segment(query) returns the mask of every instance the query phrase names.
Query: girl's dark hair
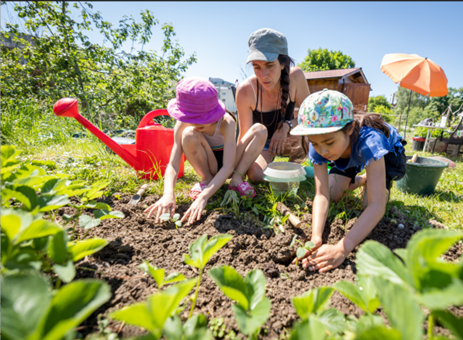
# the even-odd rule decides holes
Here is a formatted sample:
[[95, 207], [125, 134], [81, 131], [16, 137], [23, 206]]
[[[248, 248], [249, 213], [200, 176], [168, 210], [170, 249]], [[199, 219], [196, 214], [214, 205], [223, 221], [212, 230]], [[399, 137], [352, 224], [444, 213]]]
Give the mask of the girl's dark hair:
[[280, 85], [282, 90], [281, 105], [280, 111], [281, 117], [283, 120], [284, 118], [287, 106], [287, 101], [289, 96], [289, 92], [290, 76], [289, 78], [290, 71], [290, 67], [295, 65], [294, 61], [289, 56], [279, 54], [278, 59], [279, 63], [285, 67], [281, 70]]
[[235, 121], [236, 123], [237, 120], [235, 116], [232, 112], [227, 109], [226, 108], [226, 113], [228, 113]]
[[347, 124], [340, 130], [346, 135], [352, 125], [354, 130], [352, 134], [352, 140], [355, 141], [359, 134], [360, 128], [363, 126], [368, 126], [381, 132], [389, 139], [390, 132], [389, 128], [384, 124], [385, 122], [381, 116], [381, 115], [375, 113], [371, 113], [357, 112], [354, 110], [354, 121]]

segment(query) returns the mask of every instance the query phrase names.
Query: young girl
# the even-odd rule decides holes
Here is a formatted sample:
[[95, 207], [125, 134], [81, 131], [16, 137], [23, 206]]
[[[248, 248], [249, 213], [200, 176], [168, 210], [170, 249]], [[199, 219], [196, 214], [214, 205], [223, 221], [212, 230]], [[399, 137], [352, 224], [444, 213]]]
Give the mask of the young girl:
[[[353, 117], [353, 107], [351, 101], [342, 93], [325, 89], [311, 95], [304, 100], [298, 115], [299, 125], [290, 133], [296, 135], [308, 135], [310, 142], [309, 158], [313, 164], [316, 192], [313, 205], [312, 236], [311, 241], [315, 243], [317, 248], [314, 252], [307, 251], [302, 262], [304, 268], [325, 272], [339, 266], [353, 249], [370, 233], [384, 215], [392, 181], [404, 177], [406, 168], [406, 159], [403, 146], [405, 143], [395, 128], [384, 122], [379, 115], [371, 114]], [[365, 209], [353, 227], [337, 245], [322, 245], [322, 235], [328, 212], [330, 199], [337, 202], [346, 189], [353, 190], [361, 185], [366, 185], [363, 204]], [[356, 176], [363, 168], [367, 169], [365, 176]], [[334, 164], [328, 175], [327, 162]]]
[[200, 219], [208, 200], [232, 174], [229, 188], [237, 191], [243, 196], [254, 197], [256, 193], [250, 184], [244, 181], [241, 174], [245, 174], [259, 155], [266, 141], [267, 133], [263, 125], [255, 125], [236, 145], [235, 138], [236, 124], [234, 116], [226, 113], [225, 105], [218, 98], [217, 90], [210, 81], [200, 78], [188, 78], [180, 81], [176, 88], [176, 98], [169, 101], [167, 110], [171, 116], [177, 120], [174, 130], [174, 144], [164, 178], [164, 193], [160, 200], [145, 210], [150, 218], [157, 210], [155, 223], [159, 222], [159, 216], [168, 211], [172, 216], [176, 208], [174, 189], [183, 153], [201, 179], [201, 183], [196, 183], [188, 195], [195, 200], [183, 216], [182, 223], [188, 217], [188, 225]]

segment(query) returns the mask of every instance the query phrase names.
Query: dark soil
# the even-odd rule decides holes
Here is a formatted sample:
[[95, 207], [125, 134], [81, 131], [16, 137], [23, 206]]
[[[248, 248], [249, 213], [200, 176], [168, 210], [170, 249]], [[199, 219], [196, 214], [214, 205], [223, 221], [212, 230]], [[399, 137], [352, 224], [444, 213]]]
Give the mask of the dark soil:
[[[208, 263], [205, 273], [215, 265], [231, 265], [242, 275], [253, 269], [261, 269], [267, 277], [267, 296], [272, 302], [271, 316], [264, 326], [267, 330], [267, 335], [262, 335], [263, 340], [278, 338], [285, 328], [289, 328], [298, 317], [291, 303], [291, 297], [301, 295], [311, 288], [331, 285], [340, 280], [355, 281], [355, 251], [337, 268], [326, 273], [312, 272], [290, 264], [295, 255], [297, 244], [289, 248], [294, 234], [299, 235], [298, 239], [304, 242], [310, 240], [311, 228], [305, 226], [299, 229], [292, 228], [287, 221], [284, 233], [275, 234], [269, 229], [264, 230], [249, 223], [241, 221], [230, 215], [224, 215], [216, 211], [203, 213], [201, 221], [191, 226], [176, 229], [174, 223], [154, 224], [154, 219], [147, 219], [143, 211], [148, 206], [156, 202], [157, 196], [146, 197], [135, 206], [127, 204], [132, 196], [122, 193], [119, 200], [114, 196], [103, 200], [115, 210], [124, 211], [125, 219], [109, 219], [102, 221], [101, 225], [90, 230], [89, 237], [103, 237], [110, 243], [99, 252], [80, 261], [77, 265], [77, 278], [102, 278], [111, 285], [113, 295], [110, 301], [97, 310], [80, 328], [84, 334], [98, 331], [97, 315], [107, 313], [137, 302], [145, 301], [148, 296], [158, 291], [154, 279], [141, 271], [138, 266], [144, 259], [166, 270], [166, 275], [175, 272], [183, 273], [187, 278], [197, 277], [197, 270], [184, 264], [181, 255], [189, 253], [188, 246], [204, 233], [211, 237], [220, 233], [228, 233], [234, 236]], [[405, 248], [409, 239], [419, 229], [414, 229], [414, 223], [393, 206], [381, 221], [367, 238], [380, 242], [391, 249]], [[223, 317], [228, 329], [238, 330], [232, 314], [231, 300], [222, 293], [211, 278], [206, 273], [201, 283], [195, 313], [203, 313], [209, 318]], [[323, 237], [325, 243], [336, 244], [356, 221], [356, 216], [344, 225], [342, 220], [327, 221]], [[345, 314], [361, 316], [364, 312], [336, 291], [331, 298], [331, 305]], [[109, 325], [121, 338], [143, 334], [142, 329], [110, 321]], [[461, 244], [452, 248], [445, 256], [446, 260], [455, 261], [463, 254]], [[463, 308], [452, 308], [453, 313], [463, 317]], [[178, 213], [183, 213], [189, 207], [185, 205], [178, 208]], [[303, 216], [305, 222], [311, 223], [311, 215], [307, 214]], [[190, 301], [181, 316], [187, 318]], [[61, 208], [59, 214], [70, 213], [69, 208]], [[435, 331], [446, 331], [437, 326]], [[404, 228], [399, 228], [397, 224], [403, 224]], [[312, 206], [310, 199], [306, 205]]]

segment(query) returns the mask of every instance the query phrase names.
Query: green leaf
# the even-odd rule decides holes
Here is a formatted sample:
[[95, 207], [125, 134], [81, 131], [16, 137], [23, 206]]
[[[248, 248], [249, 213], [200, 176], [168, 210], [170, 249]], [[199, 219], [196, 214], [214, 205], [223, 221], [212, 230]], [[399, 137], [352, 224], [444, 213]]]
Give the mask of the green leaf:
[[81, 208], [92, 209], [98, 209], [107, 211], [111, 211], [111, 207], [108, 205], [104, 203], [92, 201], [85, 204], [83, 204], [80, 206]]
[[270, 315], [271, 304], [269, 298], [265, 298], [256, 305], [254, 309], [247, 313], [245, 309], [239, 305], [232, 304], [232, 308], [236, 321], [241, 332], [247, 335], [253, 334], [259, 330], [262, 325], [266, 322]]
[[6, 145], [2, 145], [0, 150], [1, 156], [1, 162], [2, 168], [7, 162], [12, 161], [14, 161], [17, 155], [19, 155], [20, 152], [16, 150], [16, 147], [14, 146]]
[[248, 300], [246, 283], [238, 272], [234, 268], [227, 266], [223, 266], [219, 267], [215, 267], [209, 270], [208, 274], [216, 283], [225, 295], [238, 303], [238, 305], [246, 311], [249, 309], [250, 303]]
[[459, 339], [463, 339], [463, 318], [457, 318], [455, 315], [448, 311], [433, 311], [432, 313], [439, 321], [446, 328], [456, 337]]
[[325, 310], [330, 301], [330, 298], [334, 291], [333, 287], [319, 287], [310, 290], [299, 297], [293, 297], [292, 302], [295, 309], [297, 313], [302, 320], [307, 320], [310, 314], [317, 314]]
[[341, 335], [347, 327], [347, 325], [344, 314], [338, 310], [334, 308], [330, 308], [318, 314], [318, 322], [319, 320], [332, 335], [336, 333]]
[[180, 319], [177, 315], [174, 315], [166, 320], [166, 321], [163, 328], [163, 334], [167, 340], [183, 340], [183, 327], [182, 323]]
[[249, 309], [254, 311], [255, 306], [264, 298], [266, 290], [266, 281], [264, 273], [260, 269], [256, 269], [247, 273], [244, 280], [246, 285], [246, 295], [248, 299], [249, 303]]
[[80, 215], [79, 218], [79, 226], [87, 230], [88, 229], [90, 229], [99, 225], [101, 221], [100, 219], [94, 219], [91, 217], [87, 215]]
[[79, 260], [100, 250], [108, 244], [107, 240], [99, 238], [95, 238], [82, 241], [78, 241], [75, 243], [68, 244], [68, 249], [71, 254], [73, 262], [77, 262]]
[[196, 314], [187, 320], [183, 326], [184, 330], [184, 334], [188, 337], [193, 335], [195, 331], [199, 330], [203, 328], [207, 327], [207, 320], [204, 314]]
[[366, 312], [368, 312], [367, 306], [365, 304], [362, 297], [361, 293], [357, 287], [353, 284], [349, 282], [345, 281], [337, 281], [333, 286], [336, 290], [350, 300], [359, 307]]
[[95, 218], [102, 220], [110, 218], [124, 218], [125, 216], [122, 212], [118, 211], [113, 211], [99, 210], [95, 210], [94, 213]]
[[211, 238], [206, 244], [204, 248], [204, 251], [202, 261], [202, 267], [206, 267], [205, 266], [212, 256], [228, 242], [233, 236], [228, 234], [220, 234]]
[[381, 316], [372, 314], [367, 314], [361, 316], [355, 326], [355, 330], [358, 335], [360, 335], [365, 332], [373, 328], [384, 326], [384, 324]]
[[109, 183], [108, 181], [98, 181], [100, 182], [95, 182], [91, 187], [85, 194], [84, 196], [85, 200], [89, 201], [99, 197], [103, 194], [103, 192], [99, 190], [101, 190], [106, 187]]
[[19, 233], [18, 237], [15, 241], [15, 244], [18, 244], [24, 241], [29, 240], [36, 238], [41, 238], [41, 237], [53, 235], [61, 231], [61, 228], [55, 223], [40, 219], [33, 222], [25, 229]]
[[191, 244], [189, 248], [191, 256], [184, 254], [183, 258], [186, 264], [190, 265], [197, 268], [204, 268], [207, 263], [212, 255], [225, 245], [232, 237], [232, 235], [226, 234], [220, 234], [213, 237], [207, 242], [207, 234], [200, 237]]
[[2, 233], [0, 236], [1, 238], [1, 248], [0, 246], [1, 253], [1, 263], [4, 264], [10, 256], [11, 254], [11, 245], [9, 239], [6, 235]]
[[182, 227], [182, 222], [180, 221], [176, 221], [175, 224], [177, 227]]
[[170, 283], [181, 281], [186, 279], [184, 275], [180, 273], [172, 273], [168, 275], [163, 282], [163, 285]]
[[2, 189], [2, 200], [9, 200], [10, 198], [14, 198], [22, 203], [23, 203], [23, 208], [25, 208], [29, 211], [33, 210], [37, 205], [38, 197], [34, 189], [27, 186], [21, 186], [14, 189], [15, 190], [9, 189]]
[[102, 280], [85, 279], [69, 283], [61, 288], [52, 299], [51, 307], [42, 324], [42, 340], [48, 340], [61, 339], [69, 330], [73, 329], [83, 322], [87, 318], [98, 308], [108, 301], [111, 296], [110, 286]]
[[446, 286], [441, 288], [429, 289], [425, 292], [427, 293], [418, 294], [417, 298], [419, 302], [426, 306], [428, 308], [433, 311], [438, 310], [443, 310], [448, 308], [452, 306], [458, 306], [463, 304], [463, 281], [456, 278], [450, 278], [451, 282]]
[[309, 319], [299, 323], [294, 327], [291, 333], [290, 340], [323, 340], [327, 338], [326, 327], [319, 321], [315, 315], [311, 315]]
[[387, 326], [376, 326], [378, 327], [372, 328], [358, 335], [359, 336], [355, 339], [362, 340], [385, 340], [383, 339], [392, 340], [399, 340], [406, 339], [402, 337], [400, 332], [395, 329], [391, 329], [386, 327]]
[[38, 326], [40, 321], [49, 307], [51, 299], [51, 292], [47, 280], [39, 274], [26, 274], [22, 273], [2, 277], [1, 302], [2, 303], [1, 310], [1, 323], [2, 337], [13, 339], [25, 339], [35, 331]]
[[38, 206], [40, 207], [39, 211], [44, 212], [57, 209], [65, 205], [70, 203], [70, 201], [66, 195], [52, 195], [44, 194], [46, 195], [41, 195], [38, 199]]
[[163, 221], [169, 221], [170, 219], [170, 213], [164, 213], [162, 214], [161, 214], [159, 218]]
[[48, 247], [48, 255], [55, 263], [62, 264], [66, 262], [68, 252], [67, 247], [68, 237], [64, 231], [61, 230], [55, 234], [50, 240]]
[[410, 290], [403, 284], [397, 284], [392, 282], [385, 278], [376, 275], [373, 279], [377, 289], [381, 305], [387, 316], [393, 328], [397, 329], [401, 334], [403, 339], [415, 340], [422, 339], [423, 335], [423, 328], [422, 326], [425, 318], [420, 306], [414, 299]]
[[74, 264], [72, 260], [68, 260], [66, 264], [64, 265], [54, 264], [53, 269], [53, 270], [63, 282], [67, 283], [71, 282], [74, 278], [76, 274], [76, 272]]
[[122, 321], [128, 324], [141, 327], [147, 329], [155, 335], [155, 339], [159, 338], [161, 334], [161, 330], [154, 328], [152, 317], [147, 307], [146, 303], [136, 303], [131, 305], [115, 311], [110, 313], [109, 313], [108, 317], [119, 321]]
[[309, 250], [310, 250], [316, 247], [316, 244], [313, 242], [309, 241], [305, 243], [305, 248]]
[[138, 266], [141, 270], [151, 275], [157, 284], [159, 289], [163, 286], [163, 282], [165, 273], [165, 270], [161, 268], [158, 268], [152, 265], [148, 262], [144, 260], [143, 259], [143, 263]]
[[174, 214], [172, 218], [174, 222], [175, 221], [176, 221], [180, 219], [180, 214], [176, 213], [177, 214]]
[[398, 248], [393, 250], [396, 255], [404, 262], [406, 261], [407, 255], [407, 249], [402, 248]]
[[22, 216], [18, 214], [13, 214], [9, 213], [11, 214], [2, 214], [1, 219], [1, 224], [0, 222], [2, 232], [4, 232], [6, 236], [7, 236], [9, 240], [13, 240], [16, 236], [21, 228]]
[[360, 248], [357, 254], [357, 262], [358, 274], [366, 276], [370, 275], [373, 276], [381, 276], [397, 284], [408, 283], [412, 284], [412, 279], [401, 261], [385, 246], [375, 241], [366, 241]]
[[305, 256], [306, 252], [306, 248], [302, 247], [299, 247], [296, 254], [298, 259], [302, 259]]
[[339, 281], [334, 284], [334, 288], [340, 293], [349, 299], [366, 312], [369, 313], [373, 313], [379, 306], [379, 301], [376, 297], [376, 289], [371, 279], [367, 277], [359, 275], [358, 277], [357, 286], [356, 286], [349, 282], [343, 281]]

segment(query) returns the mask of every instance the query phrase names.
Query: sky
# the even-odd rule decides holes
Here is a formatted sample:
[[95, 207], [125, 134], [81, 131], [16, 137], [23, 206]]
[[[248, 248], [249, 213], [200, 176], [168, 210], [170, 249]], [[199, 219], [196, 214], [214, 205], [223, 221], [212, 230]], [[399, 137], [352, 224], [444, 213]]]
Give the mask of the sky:
[[[184, 76], [217, 77], [230, 82], [243, 81], [243, 71], [248, 76], [253, 74], [252, 67], [245, 64], [248, 52], [248, 39], [251, 33], [261, 28], [272, 28], [284, 34], [287, 38], [290, 56], [298, 63], [303, 61], [309, 49], [326, 48], [330, 50], [339, 50], [353, 58], [357, 67], [361, 67], [372, 88], [369, 96], [384, 95], [388, 98], [399, 86], [379, 70], [384, 55], [390, 53], [418, 54], [433, 61], [442, 67], [446, 74], [449, 87], [463, 87], [463, 44], [461, 38], [463, 27], [461, 16], [463, 12], [463, 2], [252, 2], [123, 2], [92, 2], [94, 11], [100, 11], [104, 19], [117, 25], [124, 15], [132, 16], [139, 22], [141, 11], [149, 9], [161, 25], [153, 27], [153, 39], [143, 49], [159, 51], [162, 45], [161, 24], [168, 23], [173, 25], [178, 43], [183, 47], [186, 56], [196, 53], [197, 62], [189, 67]], [[102, 42], [102, 38], [97, 31], [86, 33], [94, 42]], [[2, 24], [9, 19], [7, 11], [2, 8]]]

